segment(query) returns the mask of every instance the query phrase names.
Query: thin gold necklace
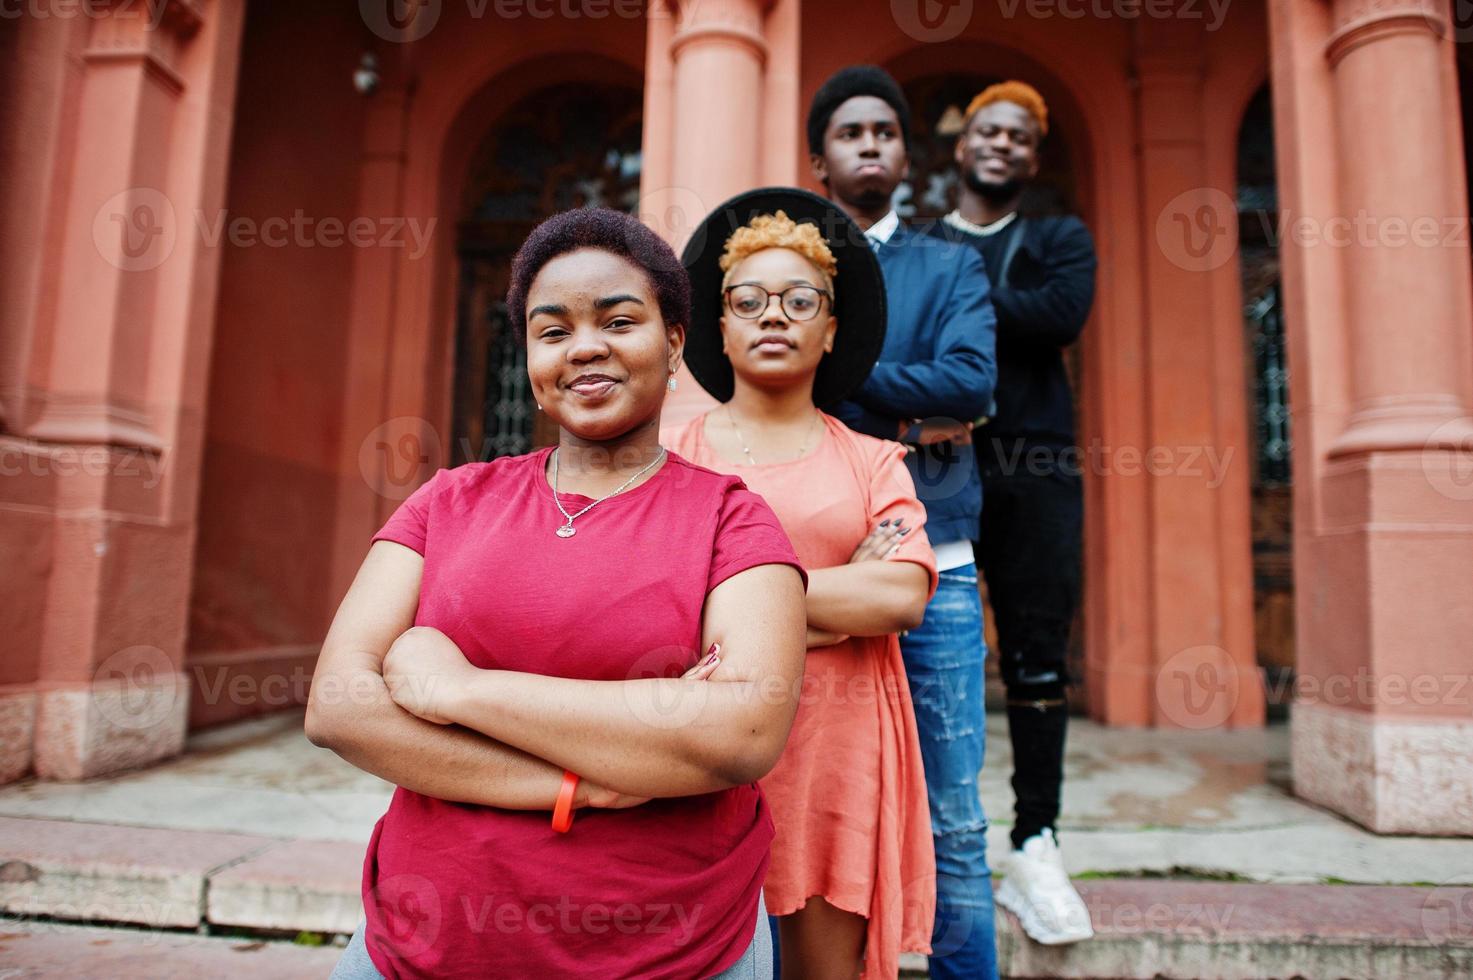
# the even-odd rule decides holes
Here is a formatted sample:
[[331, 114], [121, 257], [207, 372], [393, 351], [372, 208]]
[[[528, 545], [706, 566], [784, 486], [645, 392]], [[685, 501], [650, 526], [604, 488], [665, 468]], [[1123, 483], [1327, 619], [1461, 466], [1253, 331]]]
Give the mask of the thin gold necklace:
[[[748, 461], [748, 465], [754, 466], [759, 465], [736, 423], [734, 415], [731, 411], [728, 402], [724, 408], [730, 424]], [[820, 414], [816, 408], [803, 442], [798, 451], [791, 459], [778, 462], [785, 462], [800, 459], [807, 453], [812, 437], [820, 417]]]

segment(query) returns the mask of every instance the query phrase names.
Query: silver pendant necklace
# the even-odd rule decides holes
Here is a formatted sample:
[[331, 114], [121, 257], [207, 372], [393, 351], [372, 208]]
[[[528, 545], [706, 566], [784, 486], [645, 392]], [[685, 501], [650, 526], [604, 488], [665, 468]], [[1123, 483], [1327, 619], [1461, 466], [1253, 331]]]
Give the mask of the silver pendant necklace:
[[565, 523], [557, 528], [555, 533], [561, 538], [571, 538], [576, 532], [573, 522], [598, 504], [625, 491], [637, 480], [661, 462], [668, 453], [662, 446], [659, 453], [653, 461], [638, 471], [619, 487], [610, 493], [593, 501], [575, 514], [569, 514], [564, 508], [558, 496], [559, 450], [555, 449], [553, 453], [553, 473], [552, 488], [554, 492], [554, 503], [565, 519]]

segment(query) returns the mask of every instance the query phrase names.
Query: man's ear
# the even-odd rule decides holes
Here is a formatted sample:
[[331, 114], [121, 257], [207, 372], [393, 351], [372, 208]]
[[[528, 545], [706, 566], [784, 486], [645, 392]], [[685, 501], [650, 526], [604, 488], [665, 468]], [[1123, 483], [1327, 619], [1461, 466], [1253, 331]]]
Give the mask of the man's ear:
[[810, 153], [810, 165], [813, 176], [822, 184], [827, 188], [828, 182], [828, 171], [826, 158], [822, 154], [816, 153]]
[[957, 137], [953, 150], [953, 157], [955, 164], [959, 167], [965, 167], [965, 142], [967, 134], [965, 130]]

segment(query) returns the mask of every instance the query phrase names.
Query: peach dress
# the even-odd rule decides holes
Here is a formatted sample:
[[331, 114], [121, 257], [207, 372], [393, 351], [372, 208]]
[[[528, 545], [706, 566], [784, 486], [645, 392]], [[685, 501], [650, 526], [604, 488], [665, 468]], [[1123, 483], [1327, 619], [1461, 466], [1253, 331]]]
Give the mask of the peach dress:
[[[870, 979], [896, 977], [901, 951], [929, 953], [935, 902], [935, 867], [926, 788], [913, 708], [897, 636], [859, 637], [808, 652], [799, 707], [783, 756], [762, 783], [777, 827], [763, 895], [770, 914], [792, 914], [814, 896], [867, 919], [864, 975]], [[843, 565], [872, 527], [885, 519], [902, 518], [913, 530], [890, 561], [912, 561], [927, 569], [932, 593], [936, 586], [935, 558], [922, 529], [926, 517], [904, 464], [904, 447], [855, 432], [824, 414], [818, 444], [805, 458], [766, 465], [740, 466], [719, 457], [705, 437], [705, 415], [664, 434], [667, 448], [699, 466], [739, 476], [773, 508], [805, 568], [811, 570]]]

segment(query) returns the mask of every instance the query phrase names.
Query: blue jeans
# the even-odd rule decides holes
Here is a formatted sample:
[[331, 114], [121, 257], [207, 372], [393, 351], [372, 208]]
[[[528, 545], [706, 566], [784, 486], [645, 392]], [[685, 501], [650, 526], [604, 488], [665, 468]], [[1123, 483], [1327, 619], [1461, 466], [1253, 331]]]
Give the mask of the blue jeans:
[[937, 869], [937, 905], [929, 972], [933, 980], [994, 980], [998, 977], [991, 875], [986, 859], [986, 820], [979, 797], [978, 776], [984, 760], [985, 720], [983, 665], [987, 653], [974, 563], [939, 573], [938, 590], [928, 605], [923, 624], [899, 637], [915, 710], [927, 786]]

